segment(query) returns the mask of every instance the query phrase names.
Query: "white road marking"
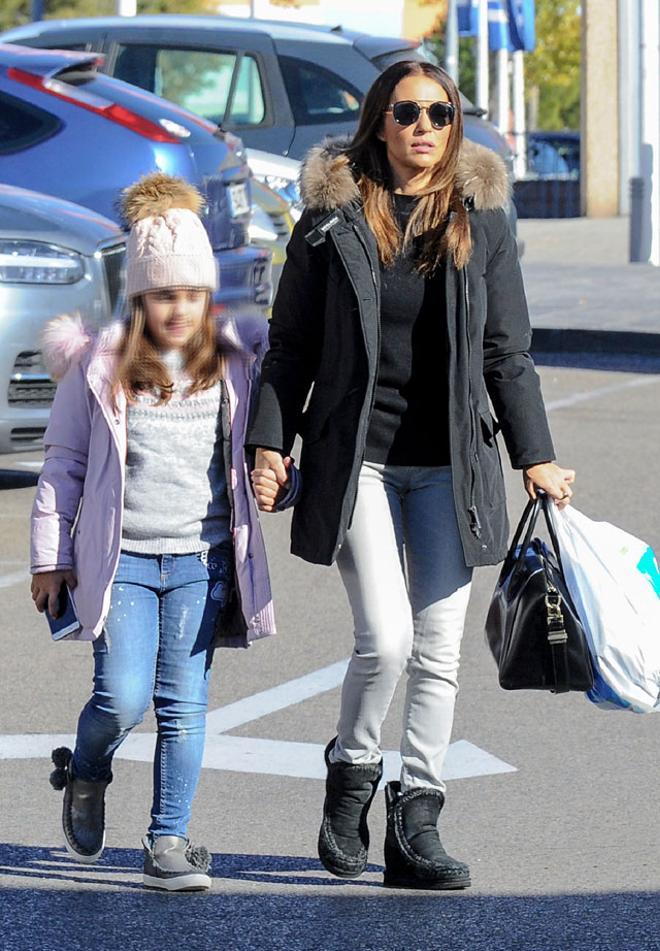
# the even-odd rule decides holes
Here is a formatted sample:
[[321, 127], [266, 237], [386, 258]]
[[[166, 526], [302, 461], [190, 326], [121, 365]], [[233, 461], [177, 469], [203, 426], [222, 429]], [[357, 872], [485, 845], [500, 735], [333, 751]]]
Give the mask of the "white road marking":
[[[227, 735], [226, 731], [253, 721], [340, 686], [348, 663], [347, 658], [310, 673], [210, 712], [207, 718], [207, 736], [203, 766], [212, 769], [322, 780], [325, 776], [323, 744]], [[451, 743], [445, 764], [444, 779], [449, 780], [516, 771], [516, 768], [465, 740]], [[49, 758], [52, 749], [58, 746], [74, 747], [76, 736], [69, 734], [17, 734], [0, 736], [0, 759]], [[156, 738], [155, 733], [133, 733], [124, 741], [116, 756], [125, 760], [149, 763], [153, 761]], [[399, 775], [401, 764], [399, 752], [384, 751], [385, 779], [394, 779]]]
[[24, 569], [7, 573], [3, 575], [0, 575], [0, 589], [11, 587], [25, 582], [29, 579], [30, 575], [28, 571]]
[[660, 383], [660, 376], [654, 375], [631, 379], [607, 386], [599, 387], [589, 391], [579, 392], [563, 398], [551, 401], [545, 403], [546, 410], [550, 412], [557, 409], [569, 408], [582, 402], [610, 394], [621, 390], [646, 386]]
[[26, 469], [36, 470], [40, 470], [43, 466], [43, 460], [39, 460], [37, 461], [33, 460], [31, 461], [21, 461], [15, 464], [20, 467]]
[[[216, 734], [207, 737], [203, 766], [209, 769], [320, 780], [325, 779], [324, 745], [318, 744]], [[464, 739], [450, 744], [442, 777], [448, 781], [464, 778], [515, 772], [516, 768]], [[74, 747], [75, 735], [24, 734], [0, 736], [0, 759], [22, 759], [49, 758], [52, 749], [58, 746]], [[156, 737], [153, 733], [133, 733], [123, 743], [116, 755], [118, 759], [149, 763], [153, 761]], [[384, 777], [386, 781], [398, 778], [401, 766], [400, 754], [395, 751], [384, 751]]]
[[303, 701], [318, 694], [341, 686], [348, 663], [348, 658], [318, 670], [230, 704], [209, 713], [207, 717], [207, 734], [222, 733]]

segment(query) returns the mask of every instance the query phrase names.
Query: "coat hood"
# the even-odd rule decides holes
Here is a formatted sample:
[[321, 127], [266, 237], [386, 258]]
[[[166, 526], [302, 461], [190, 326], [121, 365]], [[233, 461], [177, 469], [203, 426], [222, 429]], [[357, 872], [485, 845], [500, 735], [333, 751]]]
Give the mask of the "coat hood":
[[[322, 145], [310, 150], [301, 168], [301, 191], [304, 205], [313, 211], [327, 212], [361, 198], [350, 167], [349, 160], [344, 151], [350, 140], [325, 140]], [[510, 187], [506, 167], [501, 157], [494, 152], [469, 140], [464, 138], [461, 148], [456, 176], [456, 180], [465, 200], [470, 201], [476, 210], [489, 210], [504, 207], [509, 199]]]
[[[62, 315], [48, 322], [41, 335], [42, 356], [44, 365], [54, 380], [59, 381], [72, 366], [80, 362], [86, 353], [96, 356], [109, 355], [116, 351], [127, 326], [124, 321], [118, 320], [100, 329], [91, 329], [86, 327], [80, 313]], [[268, 345], [268, 324], [262, 313], [256, 309], [236, 311], [227, 311], [218, 318], [218, 344], [223, 350], [238, 353], [250, 361], [262, 356]]]

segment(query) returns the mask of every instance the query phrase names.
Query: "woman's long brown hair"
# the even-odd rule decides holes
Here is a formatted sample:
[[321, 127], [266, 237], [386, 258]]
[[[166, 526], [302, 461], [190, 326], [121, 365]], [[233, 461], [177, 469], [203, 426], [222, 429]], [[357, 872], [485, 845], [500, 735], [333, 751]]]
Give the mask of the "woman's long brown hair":
[[[130, 318], [126, 332], [120, 345], [115, 380], [115, 391], [123, 390], [128, 401], [134, 401], [140, 393], [150, 392], [157, 395], [159, 404], [168, 403], [173, 391], [173, 382], [148, 331], [143, 298], [139, 296], [130, 301]], [[207, 295], [206, 309], [200, 328], [183, 350], [185, 372], [192, 382], [187, 393], [194, 393], [211, 387], [222, 377], [223, 369], [222, 357], [218, 352], [216, 321], [212, 309], [211, 296]]]
[[[358, 129], [346, 153], [352, 166], [363, 201], [366, 220], [375, 237], [381, 261], [390, 266], [399, 251], [416, 236], [425, 235], [416, 262], [417, 271], [430, 276], [446, 256], [451, 255], [457, 268], [461, 268], [470, 260], [471, 240], [468, 212], [456, 183], [456, 173], [463, 134], [463, 121], [459, 91], [451, 78], [443, 69], [427, 62], [401, 61], [390, 66], [378, 77], [370, 88], [363, 103]], [[409, 75], [427, 77], [442, 85], [455, 111], [445, 152], [434, 171], [428, 187], [423, 193], [408, 223], [405, 234], [401, 233], [393, 212], [393, 182], [385, 144], [377, 137], [382, 128], [384, 112], [391, 102], [394, 88]]]

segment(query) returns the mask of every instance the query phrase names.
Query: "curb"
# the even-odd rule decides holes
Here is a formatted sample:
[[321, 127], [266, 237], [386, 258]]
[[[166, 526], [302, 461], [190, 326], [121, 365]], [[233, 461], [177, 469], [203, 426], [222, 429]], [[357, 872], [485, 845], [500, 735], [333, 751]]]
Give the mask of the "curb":
[[576, 354], [580, 353], [636, 356], [646, 358], [660, 358], [660, 333], [632, 331], [619, 331], [560, 328], [533, 328], [531, 353], [561, 353]]

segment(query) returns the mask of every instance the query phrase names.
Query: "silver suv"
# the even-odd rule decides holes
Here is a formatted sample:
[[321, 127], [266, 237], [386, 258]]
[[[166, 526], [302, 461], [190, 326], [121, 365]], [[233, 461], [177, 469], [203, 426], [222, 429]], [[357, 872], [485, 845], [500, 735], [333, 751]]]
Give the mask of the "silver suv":
[[125, 235], [115, 223], [90, 210], [70, 202], [13, 186], [0, 185], [0, 330], [0, 453], [40, 448], [55, 388], [41, 361], [40, 334], [46, 322], [55, 316], [78, 312], [87, 324], [97, 326], [121, 311], [122, 296], [122, 268], [125, 250]]

